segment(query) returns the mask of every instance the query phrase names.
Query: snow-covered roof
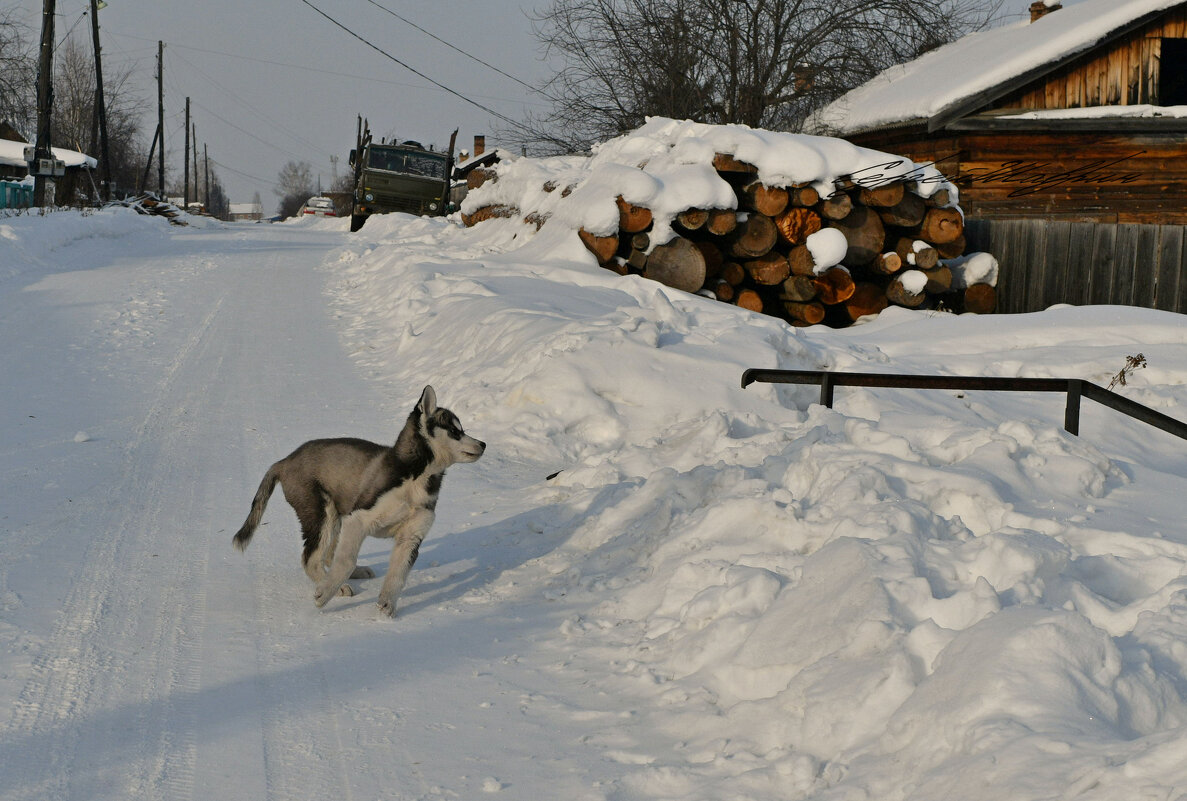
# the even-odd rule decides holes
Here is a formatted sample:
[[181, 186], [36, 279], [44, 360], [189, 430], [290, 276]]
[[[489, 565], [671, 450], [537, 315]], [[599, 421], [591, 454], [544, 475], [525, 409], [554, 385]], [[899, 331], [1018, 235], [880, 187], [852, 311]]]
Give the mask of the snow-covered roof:
[[1082, 0], [1049, 13], [1034, 22], [1026, 20], [990, 30], [974, 33], [929, 52], [910, 62], [892, 67], [815, 113], [806, 124], [806, 131], [842, 135], [898, 124], [930, 120], [950, 114], [977, 97], [989, 102], [1026, 76], [1037, 77], [1048, 69], [1115, 36], [1159, 12], [1185, 4], [1186, 0]]
[[[28, 143], [0, 138], [0, 164], [23, 167], [27, 165], [24, 155], [24, 149], [29, 146]], [[97, 159], [76, 151], [55, 147], [51, 149], [55, 158], [63, 161], [66, 167], [73, 167], [86, 166], [93, 169], [97, 166]]]

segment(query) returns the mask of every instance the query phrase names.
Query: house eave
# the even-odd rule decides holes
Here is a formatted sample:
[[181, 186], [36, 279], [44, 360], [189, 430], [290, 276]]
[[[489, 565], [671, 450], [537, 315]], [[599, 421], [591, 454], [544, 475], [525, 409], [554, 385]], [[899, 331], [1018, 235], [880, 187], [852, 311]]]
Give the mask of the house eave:
[[1078, 118], [1048, 118], [1044, 119], [1022, 118], [994, 115], [977, 115], [949, 121], [942, 129], [957, 132], [1043, 132], [1122, 133], [1133, 134], [1148, 133], [1152, 134], [1187, 133], [1187, 118], [1177, 117], [1104, 117]]
[[1063, 67], [1093, 49], [1124, 36], [1148, 24], [1177, 6], [1173, 6], [1148, 13], [1117, 28], [1059, 59], [1037, 66], [993, 87], [988, 88], [955, 102], [928, 119], [928, 131], [933, 132], [946, 128], [954, 121], [968, 116], [998, 99]]

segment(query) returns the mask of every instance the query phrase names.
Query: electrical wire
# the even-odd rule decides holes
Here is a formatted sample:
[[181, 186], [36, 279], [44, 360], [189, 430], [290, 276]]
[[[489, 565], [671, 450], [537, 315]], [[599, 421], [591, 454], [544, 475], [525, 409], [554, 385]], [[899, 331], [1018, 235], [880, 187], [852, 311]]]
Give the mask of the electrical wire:
[[191, 100], [192, 104], [213, 117], [243, 134], [267, 146], [299, 160], [304, 160], [303, 156], [281, 147], [274, 142], [266, 140], [258, 136], [231, 122], [204, 105], [195, 100]]
[[252, 180], [257, 181], [275, 188], [278, 184], [275, 179], [267, 179], [252, 175], [232, 167], [212, 158], [208, 159], [211, 163], [238, 175]]
[[[320, 147], [290, 131], [286, 126], [266, 115], [255, 106], [240, 97], [233, 91], [219, 83], [211, 76], [191, 61], [180, 54], [175, 54], [176, 57], [188, 65], [208, 82], [222, 91], [224, 95], [232, 99], [276, 129], [284, 132], [300, 145], [321, 155], [331, 155]], [[188, 95], [192, 93], [182, 93]]]
[[485, 61], [439, 37], [399, 14], [373, 0], [365, 0], [370, 4], [398, 19], [429, 37], [468, 58], [523, 86], [533, 92], [548, 97], [543, 91]]
[[517, 129], [527, 130], [522, 124], [482, 104], [435, 80], [402, 61], [366, 39], [320, 9], [308, 0], [300, 0], [302, 2], [334, 25], [377, 52], [408, 70], [419, 77], [444, 90], [465, 102], [482, 110]]
[[[435, 87], [427, 87], [422, 84], [388, 80], [368, 75], [361, 75], [314, 67], [304, 64], [289, 63], [204, 48], [170, 42], [169, 46], [175, 50], [181, 49], [229, 58], [233, 58], [290, 69], [296, 69], [318, 74], [371, 82], [384, 85], [406, 87], [420, 90], [443, 91]], [[490, 100], [545, 106], [549, 105], [544, 103], [490, 95], [475, 94], [474, 96]], [[157, 41], [128, 34], [112, 33], [108, 35], [142, 41]], [[121, 51], [131, 59], [131, 55], [126, 51]], [[155, 54], [155, 47], [150, 51]], [[146, 48], [145, 53], [151, 52]], [[187, 61], [190, 65], [194, 62]]]

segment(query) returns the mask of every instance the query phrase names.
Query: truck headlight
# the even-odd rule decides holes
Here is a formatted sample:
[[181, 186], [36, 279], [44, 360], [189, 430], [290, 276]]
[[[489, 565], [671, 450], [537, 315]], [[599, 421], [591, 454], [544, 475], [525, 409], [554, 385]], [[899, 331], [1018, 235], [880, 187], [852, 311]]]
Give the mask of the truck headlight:
[[364, 197], [364, 198], [367, 202], [371, 202], [375, 199], [372, 193], [366, 193]]
[[435, 202], [430, 202], [429, 205], [429, 209], [433, 211], [437, 210], [438, 206], [439, 205]]

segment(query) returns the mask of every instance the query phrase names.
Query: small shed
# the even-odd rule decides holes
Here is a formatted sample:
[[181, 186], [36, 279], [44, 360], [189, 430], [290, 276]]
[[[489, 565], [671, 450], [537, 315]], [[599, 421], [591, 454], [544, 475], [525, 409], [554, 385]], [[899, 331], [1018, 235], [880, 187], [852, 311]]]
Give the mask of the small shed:
[[248, 203], [229, 203], [228, 218], [231, 221], [259, 221], [263, 219], [262, 203], [253, 202]]
[[[838, 135], [856, 143], [935, 165], [960, 187], [960, 204], [968, 216], [970, 245], [990, 250], [1002, 260], [1003, 282], [1014, 284], [1003, 296], [1003, 311], [1029, 311], [1057, 302], [1127, 303], [1187, 312], [1187, 251], [1182, 240], [1187, 218], [1187, 0], [1083, 0], [1063, 6], [1055, 0], [1039, 0], [1031, 5], [1029, 19], [967, 36], [891, 68], [822, 109], [808, 122], [810, 132]], [[1103, 269], [1089, 281], [1074, 273], [1053, 274], [1072, 254]]]

